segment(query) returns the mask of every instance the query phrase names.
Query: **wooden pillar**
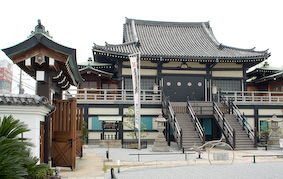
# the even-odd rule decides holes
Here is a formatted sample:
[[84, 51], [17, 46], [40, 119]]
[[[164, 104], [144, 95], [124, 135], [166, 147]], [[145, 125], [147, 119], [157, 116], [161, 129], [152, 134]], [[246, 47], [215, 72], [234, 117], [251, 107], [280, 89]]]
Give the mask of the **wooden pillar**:
[[243, 79], [242, 84], [243, 86], [242, 87], [243, 91], [247, 91], [247, 85], [246, 84], [247, 76], [246, 72], [247, 68], [245, 64], [243, 64]]
[[[45, 132], [44, 137], [44, 154], [43, 159], [44, 157], [44, 163], [46, 163], [48, 164], [51, 159], [51, 136], [50, 121], [50, 117], [45, 117], [45, 121], [44, 124], [45, 124], [44, 128]], [[51, 84], [52, 82], [49, 76], [50, 73], [46, 71], [45, 74], [45, 79], [47, 79], [43, 82], [37, 82], [36, 90], [36, 94], [40, 96], [43, 96], [46, 97], [49, 101], [51, 98], [50, 94], [51, 90]]]
[[44, 126], [44, 152], [43, 159], [44, 163], [48, 164], [51, 160], [51, 141], [50, 136], [51, 138], [50, 131], [50, 117], [45, 117]]
[[[76, 111], [77, 105], [76, 98], [72, 98], [71, 100], [70, 98], [71, 108], [71, 117], [70, 115], [71, 121], [71, 144], [72, 148], [71, 150], [72, 156], [76, 156]], [[71, 169], [75, 169], [76, 165], [76, 162], [75, 157], [72, 157], [71, 159], [72, 165]]]
[[212, 85], [211, 82], [212, 84], [212, 64], [208, 63], [206, 65], [206, 75], [205, 79], [206, 83], [205, 89], [206, 88], [205, 92], [206, 90], [206, 96], [205, 94], [206, 98], [205, 101], [210, 101], [214, 100], [212, 98], [212, 93], [211, 89]]
[[[119, 138], [118, 139], [122, 141], [123, 144], [123, 117], [122, 117], [122, 121], [119, 121]], [[120, 105], [119, 108], [119, 115], [121, 116], [123, 116], [123, 105]]]
[[[84, 121], [86, 124], [86, 129], [89, 129], [88, 118], [88, 106], [84, 106], [84, 115], [83, 113], [84, 117], [83, 115]], [[88, 138], [88, 134], [87, 137], [87, 145], [89, 143]]]
[[117, 63], [118, 67], [117, 71], [118, 70], [117, 76], [118, 78], [118, 89], [122, 89], [122, 71], [123, 65], [122, 61], [118, 61]]
[[[157, 65], [157, 80], [156, 84], [160, 87], [161, 84], [160, 83], [162, 72], [162, 68], [163, 62], [161, 62], [159, 61]], [[162, 59], [163, 58], [159, 59], [162, 60]]]

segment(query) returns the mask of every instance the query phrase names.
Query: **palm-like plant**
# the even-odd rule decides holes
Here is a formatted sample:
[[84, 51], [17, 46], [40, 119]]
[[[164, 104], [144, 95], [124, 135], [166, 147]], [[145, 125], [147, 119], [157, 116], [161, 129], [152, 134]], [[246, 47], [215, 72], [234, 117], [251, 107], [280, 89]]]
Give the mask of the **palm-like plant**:
[[8, 117], [4, 116], [3, 120], [0, 119], [0, 178], [6, 179], [16, 179], [26, 177], [32, 173], [36, 173], [38, 171], [43, 169], [47, 169], [49, 167], [46, 165], [37, 165], [38, 159], [30, 156], [30, 152], [28, 148], [32, 145], [27, 141], [26, 137], [22, 139], [21, 134], [30, 130], [28, 128], [24, 123], [14, 119], [13, 119], [12, 115]]

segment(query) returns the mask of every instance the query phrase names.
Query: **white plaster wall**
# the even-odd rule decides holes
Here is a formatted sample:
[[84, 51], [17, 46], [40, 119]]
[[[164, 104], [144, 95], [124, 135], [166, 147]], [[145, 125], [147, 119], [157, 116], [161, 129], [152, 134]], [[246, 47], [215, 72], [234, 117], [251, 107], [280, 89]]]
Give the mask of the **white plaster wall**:
[[216, 68], [222, 68], [220, 69], [225, 68], [242, 68], [242, 64], [230, 63], [218, 63], [213, 67]]
[[90, 139], [100, 139], [101, 135], [101, 132], [89, 132], [88, 137]]
[[[157, 67], [157, 63], [153, 63], [150, 61], [141, 61], [141, 65], [143, 66], [156, 67]], [[124, 60], [123, 65], [130, 65], [130, 61], [125, 61]]]
[[254, 118], [247, 118], [247, 122], [249, 123], [252, 128], [253, 129], [254, 129], [255, 123], [255, 122]]
[[271, 115], [272, 117], [273, 114], [278, 115], [283, 115], [283, 113], [282, 109], [259, 109], [258, 112], [259, 115]]
[[[141, 69], [141, 75], [144, 76], [156, 76], [157, 74], [157, 70], [153, 69]], [[131, 68], [123, 68], [122, 71], [122, 75], [132, 75], [132, 73]]]
[[[159, 115], [161, 112], [161, 108], [141, 108], [140, 112], [142, 116], [143, 115]], [[125, 116], [128, 111], [128, 108], [124, 108], [123, 111], [123, 113]]]
[[241, 114], [250, 115], [254, 115], [254, 109], [240, 109]]
[[212, 71], [212, 76], [215, 77], [241, 77], [242, 79], [243, 75], [243, 72], [241, 71]]
[[1, 106], [0, 111], [0, 116], [2, 120], [4, 116], [7, 116], [12, 115], [14, 119], [18, 119], [26, 124], [30, 130], [29, 132], [25, 132], [22, 137], [28, 138], [33, 145], [33, 147], [31, 147], [31, 154], [36, 157], [40, 158], [40, 121], [44, 121], [45, 117], [45, 115], [49, 113], [50, 110], [45, 107], [41, 106], [40, 107], [30, 106]]
[[89, 114], [96, 115], [119, 115], [119, 108], [89, 108]]

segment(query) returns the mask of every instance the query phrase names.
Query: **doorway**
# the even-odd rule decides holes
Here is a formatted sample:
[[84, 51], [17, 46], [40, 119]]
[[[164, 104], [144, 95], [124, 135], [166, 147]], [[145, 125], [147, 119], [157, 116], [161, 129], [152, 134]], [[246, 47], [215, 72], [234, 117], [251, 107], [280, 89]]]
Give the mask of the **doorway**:
[[205, 87], [204, 82], [205, 78], [203, 77], [195, 77], [189, 76], [191, 77], [185, 76], [164, 76], [163, 90], [164, 90], [165, 95], [170, 97], [170, 101], [175, 102], [186, 102], [187, 100], [192, 101], [204, 101], [204, 89]]

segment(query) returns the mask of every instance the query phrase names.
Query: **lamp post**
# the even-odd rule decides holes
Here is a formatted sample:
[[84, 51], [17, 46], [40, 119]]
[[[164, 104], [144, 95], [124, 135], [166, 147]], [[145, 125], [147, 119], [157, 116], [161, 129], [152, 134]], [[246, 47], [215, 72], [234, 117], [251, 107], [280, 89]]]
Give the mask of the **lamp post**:
[[280, 127], [278, 126], [278, 122], [282, 122], [282, 119], [279, 119], [275, 114], [268, 120], [267, 121], [271, 123], [270, 128], [271, 130], [268, 142], [269, 145], [279, 145], [279, 137], [280, 139], [279, 129]]
[[169, 152], [170, 150], [167, 144], [166, 140], [164, 136], [163, 131], [165, 129], [165, 125], [164, 125], [167, 121], [162, 115], [162, 113], [160, 113], [160, 115], [155, 119], [155, 122], [159, 123], [158, 124], [158, 132], [157, 137], [154, 142], [154, 146], [152, 150], [154, 152]]

